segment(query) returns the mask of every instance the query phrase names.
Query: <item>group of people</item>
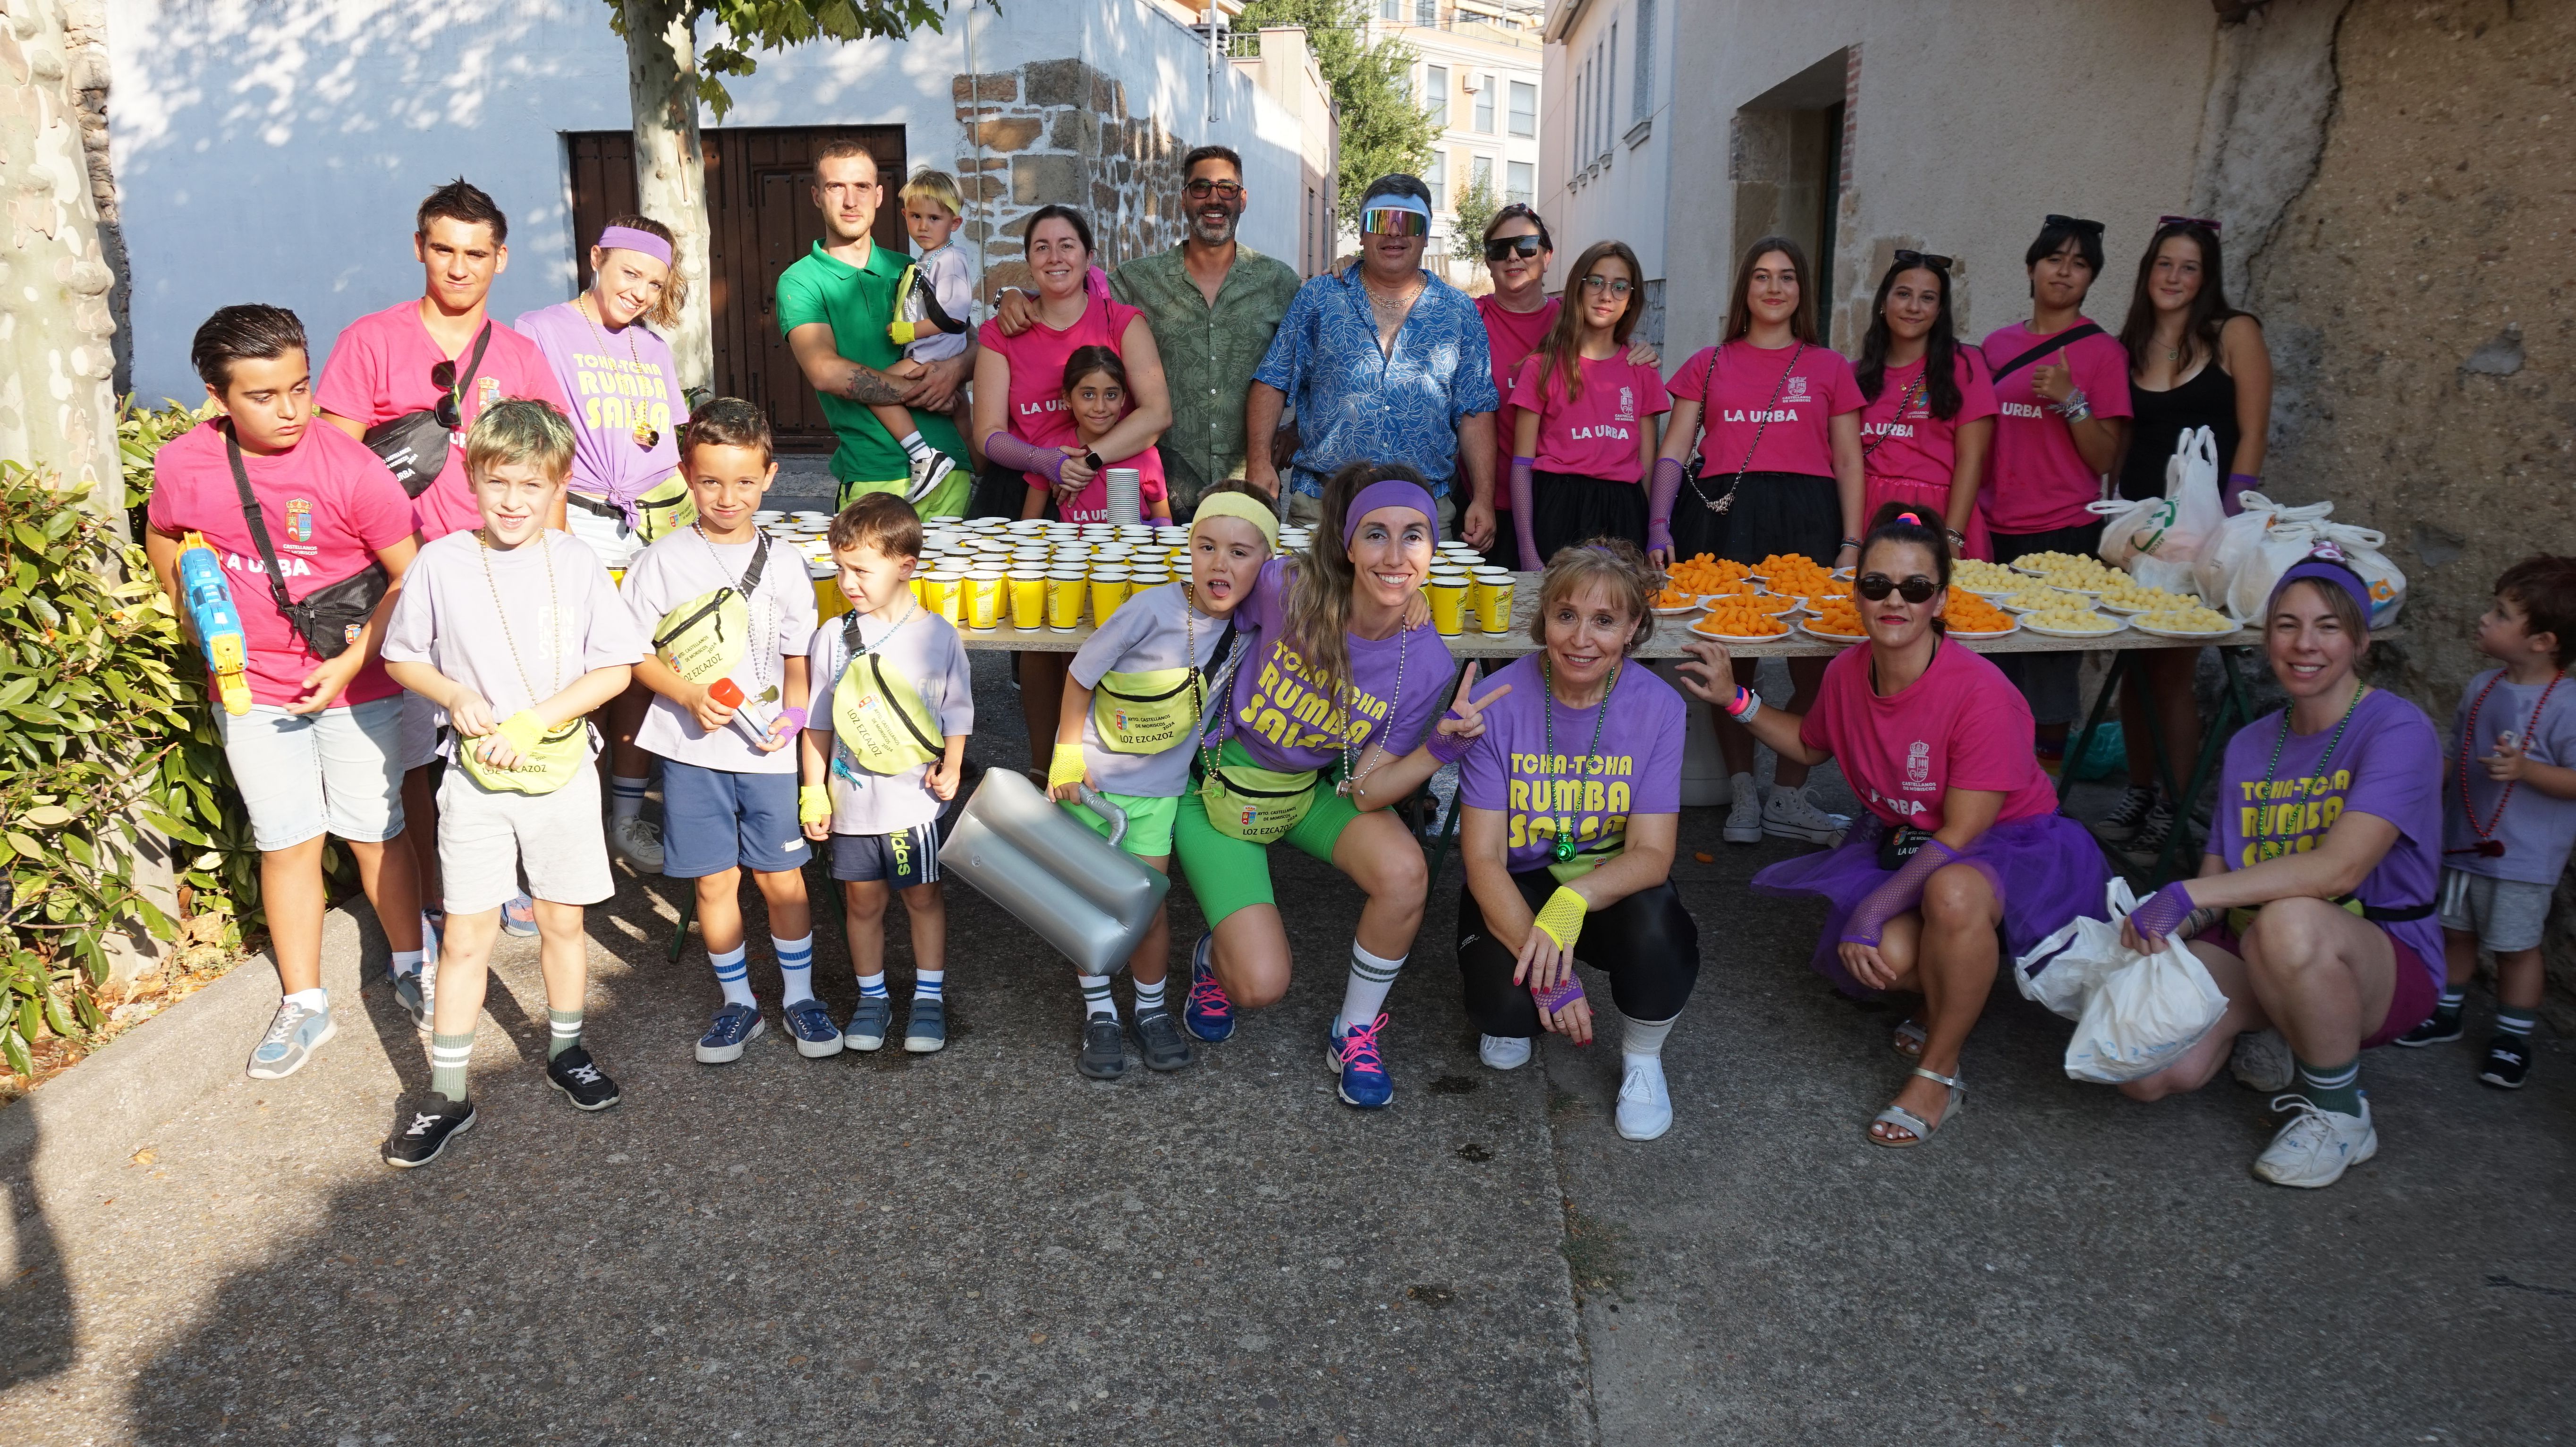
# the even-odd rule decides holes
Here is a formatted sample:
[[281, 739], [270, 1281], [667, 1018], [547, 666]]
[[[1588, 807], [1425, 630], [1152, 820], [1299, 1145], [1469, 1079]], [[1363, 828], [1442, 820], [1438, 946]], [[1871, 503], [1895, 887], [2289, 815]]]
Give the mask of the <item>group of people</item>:
[[[1635, 333], [1645, 280], [1626, 246], [1590, 246], [1549, 299], [1545, 223], [1516, 205], [1487, 228], [1492, 294], [1471, 300], [1420, 267], [1431, 198], [1406, 175], [1370, 187], [1357, 258], [1307, 282], [1233, 239], [1248, 197], [1233, 153], [1206, 146], [1186, 157], [1184, 241], [1102, 274], [1081, 212], [1045, 206], [1023, 228], [1029, 289], [1005, 291], [979, 329], [953, 181], [924, 171], [900, 189], [914, 257], [870, 241], [884, 189], [864, 148], [832, 144], [814, 164], [824, 239], [779, 278], [782, 333], [839, 436], [830, 548], [847, 614], [825, 626], [797, 558], [775, 557], [754, 519], [778, 472], [767, 419], [741, 400], [684, 401], [663, 326], [680, 303], [669, 230], [637, 215], [602, 229], [582, 295], [499, 326], [483, 306], [508, 253], [500, 208], [462, 180], [433, 191], [415, 221], [425, 294], [351, 323], [320, 369], [292, 312], [227, 306], [198, 330], [192, 358], [218, 413], [158, 456], [147, 549], [166, 589], [194, 537], [217, 551], [248, 634], [253, 707], [217, 718], [251, 817], [284, 999], [248, 1070], [287, 1076], [334, 1033], [319, 966], [325, 836], [347, 841], [388, 939], [396, 993], [430, 1040], [432, 1079], [384, 1150], [391, 1165], [425, 1165], [474, 1120], [466, 1076], [490, 950], [501, 931], [538, 935], [553, 1035], [547, 1078], [582, 1110], [620, 1096], [583, 1041], [584, 909], [614, 893], [611, 858], [691, 884], [719, 1004], [695, 1055], [722, 1065], [765, 1033], [740, 898], [746, 871], [765, 902], [781, 1026], [804, 1057], [880, 1049], [898, 1036], [884, 944], [889, 901], [902, 898], [915, 970], [899, 1038], [915, 1053], [944, 1048], [947, 938], [937, 851], [976, 715], [959, 634], [914, 597], [926, 518], [1104, 516], [1110, 472], [1133, 469], [1147, 519], [1188, 529], [1189, 577], [1136, 593], [1066, 661], [1020, 660], [1021, 702], [1048, 791], [1155, 870], [1181, 869], [1206, 920], [1175, 1002], [1169, 926], [1159, 915], [1134, 953], [1124, 1017], [1106, 976], [1084, 976], [1080, 1075], [1179, 1069], [1285, 993], [1294, 965], [1267, 854], [1283, 841], [1345, 874], [1364, 896], [1325, 1053], [1346, 1103], [1389, 1104], [1385, 999], [1415, 945], [1429, 888], [1422, 852], [1392, 808], [1456, 765], [1462, 863], [1455, 955], [1485, 1065], [1516, 1069], [1542, 1033], [1589, 1041], [1596, 1021], [1576, 960], [1607, 977], [1623, 1059], [1616, 1128], [1649, 1141], [1673, 1120], [1660, 1055], [1701, 969], [1698, 928], [1673, 885], [1689, 697], [1714, 705], [1737, 787], [1724, 835], [1833, 845], [1764, 869], [1754, 888], [1827, 903], [1814, 966], [1843, 991], [1921, 997], [1891, 1040], [1912, 1071], [1864, 1138], [1918, 1146], [1959, 1108], [1961, 1052], [2000, 967], [2102, 902], [2109, 864], [2049, 778], [2072, 706], [2072, 654], [1994, 661], [1945, 641], [1941, 616], [1957, 558], [2087, 549], [2103, 477], [2162, 493], [2156, 447], [2221, 415], [2239, 489], [2260, 471], [2266, 384], [2260, 332], [2219, 295], [2216, 224], [2168, 217], [2152, 241], [2122, 340], [2081, 319], [2103, 228], [2052, 215], [2029, 251], [2033, 314], [1970, 348], [1953, 339], [1947, 257], [1897, 251], [1855, 365], [1818, 344], [1806, 257], [1780, 237], [1747, 249], [1720, 342], [1666, 381]], [[2377, 1144], [2356, 1066], [2366, 1045], [2454, 1040], [2480, 943], [2500, 952], [2505, 1010], [2484, 1077], [2519, 1085], [2540, 984], [2538, 928], [2576, 826], [2561, 642], [2576, 629], [2576, 562], [2543, 556], [2504, 575], [2478, 645], [2496, 658], [2444, 744], [2414, 705], [2359, 682], [2371, 600], [2334, 555], [2289, 569], [2260, 622], [2290, 705], [2230, 743], [2202, 871], [2152, 896], [2127, 926], [2142, 947], [2189, 938], [2230, 1013], [2183, 1061], [2125, 1089], [2142, 1099], [2201, 1086], [2225, 1063], [2292, 1115], [2255, 1168], [2284, 1185], [2327, 1185]], [[1766, 705], [1744, 660], [1696, 639], [1673, 684], [1637, 663], [1666, 564], [1703, 551], [1750, 561], [1792, 551], [1851, 569], [1866, 638]], [[1420, 591], [1446, 536], [1538, 573], [1529, 653], [1487, 679], [1455, 668]], [[828, 844], [858, 1003], [839, 1019], [815, 993], [808, 849]], [[1860, 824], [1823, 812], [1802, 779], [1831, 758], [1864, 805]], [[2135, 831], [2186, 806], [2138, 787], [2121, 805]], [[1756, 740], [1778, 756], [1767, 801], [1749, 777]], [[1312, 544], [1282, 556], [1281, 518], [1304, 521]], [[642, 817], [658, 774], [664, 828]]]

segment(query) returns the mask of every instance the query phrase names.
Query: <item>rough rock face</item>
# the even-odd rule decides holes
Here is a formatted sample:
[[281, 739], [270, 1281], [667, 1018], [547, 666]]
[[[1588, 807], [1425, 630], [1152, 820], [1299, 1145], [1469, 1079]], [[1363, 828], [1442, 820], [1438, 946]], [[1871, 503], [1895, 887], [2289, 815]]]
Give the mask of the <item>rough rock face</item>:
[[104, 483], [103, 507], [121, 503], [112, 378], [116, 364], [110, 294], [116, 275], [102, 249], [98, 193], [107, 187], [103, 124], [94, 149], [86, 137], [103, 114], [89, 103], [104, 66], [96, 47], [70, 33], [77, 12], [97, 20], [95, 4], [84, 11], [56, 0], [4, 0], [0, 30], [0, 191], [7, 199], [0, 226], [0, 345], [0, 456], [50, 469], [68, 481]]
[[968, 221], [964, 234], [982, 244], [988, 266], [981, 283], [987, 302], [1004, 287], [1029, 285], [1017, 221], [1047, 203], [1082, 208], [1094, 228], [1101, 264], [1107, 267], [1177, 244], [1181, 233], [1179, 160], [1189, 146], [1150, 116], [1130, 116], [1124, 84], [1077, 59], [1032, 61], [1014, 71], [956, 76], [951, 87], [965, 147], [954, 169], [966, 198], [989, 203], [997, 219]]

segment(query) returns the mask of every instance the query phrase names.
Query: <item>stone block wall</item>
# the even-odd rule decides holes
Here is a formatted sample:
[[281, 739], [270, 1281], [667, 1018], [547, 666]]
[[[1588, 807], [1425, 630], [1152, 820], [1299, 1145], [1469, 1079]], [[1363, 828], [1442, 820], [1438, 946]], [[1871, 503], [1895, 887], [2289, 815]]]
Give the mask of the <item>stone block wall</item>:
[[1003, 287], [1029, 285], [1019, 222], [1047, 203], [1075, 206], [1090, 220], [1104, 267], [1177, 244], [1184, 224], [1179, 196], [1180, 160], [1189, 147], [1151, 115], [1131, 115], [1124, 83], [1077, 59], [1034, 61], [1007, 72], [956, 75], [951, 88], [962, 133], [954, 170], [971, 210], [964, 235], [981, 246], [986, 265], [981, 283], [987, 303]]

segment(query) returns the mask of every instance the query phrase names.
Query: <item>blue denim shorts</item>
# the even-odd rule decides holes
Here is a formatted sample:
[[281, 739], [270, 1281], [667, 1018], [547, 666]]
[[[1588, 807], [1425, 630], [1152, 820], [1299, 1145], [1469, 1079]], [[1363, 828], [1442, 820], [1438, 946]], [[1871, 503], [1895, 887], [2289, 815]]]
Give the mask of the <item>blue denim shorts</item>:
[[217, 710], [214, 717], [233, 776], [249, 810], [255, 847], [265, 852], [285, 850], [327, 833], [349, 842], [380, 843], [402, 832], [405, 823], [400, 799], [402, 721], [407, 693], [298, 716], [274, 705], [256, 705], [239, 717]]
[[665, 758], [662, 762], [664, 817], [665, 878], [685, 879], [709, 876], [740, 866], [762, 874], [798, 870], [812, 856], [798, 818], [798, 776], [793, 773], [741, 773], [707, 768]]

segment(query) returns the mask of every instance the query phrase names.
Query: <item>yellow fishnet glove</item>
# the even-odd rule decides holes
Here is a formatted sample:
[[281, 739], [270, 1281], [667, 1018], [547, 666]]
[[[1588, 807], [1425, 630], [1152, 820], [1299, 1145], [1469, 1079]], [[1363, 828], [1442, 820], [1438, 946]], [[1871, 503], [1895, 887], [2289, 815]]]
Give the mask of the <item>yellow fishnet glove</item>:
[[798, 792], [798, 815], [800, 824], [813, 824], [826, 822], [833, 816], [828, 787], [821, 785], [801, 785]]
[[533, 710], [523, 710], [501, 721], [497, 727], [498, 734], [523, 759], [530, 757], [548, 728]]
[[1581, 896], [1568, 887], [1559, 886], [1536, 914], [1534, 926], [1545, 934], [1561, 949], [1572, 949], [1578, 938], [1588, 907]]
[[1051, 756], [1048, 777], [1048, 788], [1050, 792], [1067, 784], [1080, 783], [1087, 777], [1087, 766], [1084, 747], [1080, 742], [1057, 741]]

